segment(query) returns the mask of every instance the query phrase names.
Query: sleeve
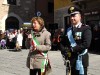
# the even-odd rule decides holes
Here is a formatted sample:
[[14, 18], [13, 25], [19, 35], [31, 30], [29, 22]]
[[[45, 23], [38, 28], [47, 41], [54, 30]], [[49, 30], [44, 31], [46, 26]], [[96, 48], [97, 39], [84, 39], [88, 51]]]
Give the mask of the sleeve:
[[45, 32], [45, 40], [43, 41], [45, 41], [44, 45], [40, 45], [36, 46], [36, 49], [42, 51], [47, 51], [51, 49], [51, 35], [48, 31], [46, 34]]
[[73, 52], [78, 52], [89, 48], [91, 41], [92, 37], [91, 28], [88, 26], [87, 26], [82, 33], [83, 33], [82, 38], [82, 42], [78, 44], [74, 47], [72, 48], [73, 50]]

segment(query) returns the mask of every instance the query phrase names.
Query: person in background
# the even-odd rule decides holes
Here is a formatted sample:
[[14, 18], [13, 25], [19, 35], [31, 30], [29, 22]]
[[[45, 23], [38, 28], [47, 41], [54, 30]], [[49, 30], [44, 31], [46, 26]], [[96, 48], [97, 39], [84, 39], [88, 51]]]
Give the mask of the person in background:
[[16, 46], [17, 34], [17, 29], [14, 29], [13, 33], [15, 37], [13, 39], [14, 48], [13, 46], [14, 49]]
[[16, 43], [16, 49], [17, 51], [21, 51], [23, 38], [23, 34], [22, 34], [21, 30], [18, 30]]
[[29, 45], [31, 38], [31, 30], [28, 30], [26, 34], [27, 37], [25, 41], [25, 45], [26, 49], [30, 49], [30, 43]]
[[[89, 67], [89, 62], [88, 49], [90, 45], [92, 36], [91, 33], [91, 27], [90, 29], [89, 25], [83, 24], [82, 21], [82, 11], [76, 6], [71, 6], [70, 8], [69, 6], [68, 12], [70, 16], [71, 26], [66, 29], [65, 31], [66, 31], [64, 36], [65, 38], [63, 39], [62, 37], [61, 44], [61, 48], [62, 46], [61, 50], [63, 54], [65, 57], [66, 59], [67, 57], [70, 62], [71, 72], [70, 70], [70, 75], [87, 75], [88, 65]], [[66, 41], [66, 45], [65, 43]], [[66, 71], [68, 71], [67, 69]]]
[[27, 49], [25, 43], [26, 45], [27, 33], [28, 29], [27, 28], [23, 30], [23, 40], [22, 45], [22, 49]]
[[13, 31], [10, 31], [7, 36], [8, 38], [8, 48], [10, 49], [14, 49], [14, 43], [13, 39], [15, 36], [13, 33]]
[[52, 39], [52, 50], [59, 50], [59, 48], [60, 38], [64, 31], [64, 30], [65, 29], [61, 28], [56, 30]]
[[[48, 70], [48, 66], [50, 69], [50, 65], [48, 56], [48, 52], [51, 48], [51, 39], [50, 41], [51, 34], [52, 33], [48, 32], [44, 25], [44, 21], [43, 18], [39, 17], [33, 17], [31, 21], [32, 23], [31, 38], [30, 45], [31, 45], [28, 56], [27, 61], [27, 66], [30, 70], [30, 75], [37, 75], [38, 72], [38, 75], [46, 75], [46, 74]], [[35, 42], [36, 41], [38, 42]]]

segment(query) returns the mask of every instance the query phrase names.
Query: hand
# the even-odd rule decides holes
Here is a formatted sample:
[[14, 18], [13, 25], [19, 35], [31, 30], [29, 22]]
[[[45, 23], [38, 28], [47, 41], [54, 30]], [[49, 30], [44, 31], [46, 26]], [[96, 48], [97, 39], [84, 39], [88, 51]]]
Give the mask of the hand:
[[73, 49], [71, 45], [70, 47], [70, 51], [73, 52]]
[[32, 45], [30, 48], [30, 50], [31, 52], [36, 50], [36, 46]]
[[61, 53], [64, 57], [67, 57], [67, 51], [66, 50], [62, 50]]
[[62, 49], [61, 54], [64, 55], [66, 57], [71, 57], [71, 54], [72, 52], [70, 48], [67, 48], [63, 50]]

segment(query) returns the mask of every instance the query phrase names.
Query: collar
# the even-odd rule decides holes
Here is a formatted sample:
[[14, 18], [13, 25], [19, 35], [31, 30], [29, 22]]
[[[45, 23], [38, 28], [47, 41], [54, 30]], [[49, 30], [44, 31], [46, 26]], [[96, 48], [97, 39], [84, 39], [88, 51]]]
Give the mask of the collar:
[[46, 29], [45, 27], [41, 30], [42, 34]]
[[75, 26], [74, 24], [73, 27], [78, 28], [80, 28], [82, 24], [80, 21], [79, 24], [78, 22]]
[[38, 32], [34, 31], [34, 33], [36, 33], [40, 34], [42, 31], [42, 33], [47, 30], [44, 26], [42, 30], [41, 28], [41, 31], [36, 31]]

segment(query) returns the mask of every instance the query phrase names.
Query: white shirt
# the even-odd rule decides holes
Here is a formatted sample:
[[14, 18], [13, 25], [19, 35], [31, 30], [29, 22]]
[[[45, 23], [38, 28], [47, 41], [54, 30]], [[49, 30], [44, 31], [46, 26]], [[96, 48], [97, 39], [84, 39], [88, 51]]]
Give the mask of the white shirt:
[[73, 25], [73, 29], [75, 27], [76, 28], [80, 28], [82, 24], [80, 21], [79, 23], [78, 23], [75, 25]]

